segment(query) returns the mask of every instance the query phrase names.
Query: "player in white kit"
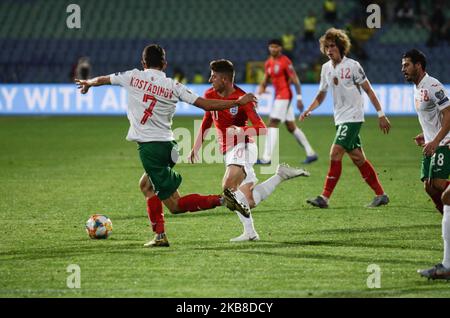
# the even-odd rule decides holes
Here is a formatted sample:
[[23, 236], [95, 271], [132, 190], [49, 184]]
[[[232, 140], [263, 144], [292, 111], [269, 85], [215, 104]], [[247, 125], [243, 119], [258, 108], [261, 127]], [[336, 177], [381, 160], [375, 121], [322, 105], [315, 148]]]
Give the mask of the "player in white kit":
[[389, 200], [378, 179], [376, 171], [370, 162], [366, 158], [361, 143], [359, 132], [364, 120], [364, 110], [362, 90], [364, 90], [378, 113], [380, 129], [385, 133], [389, 132], [390, 124], [382, 110], [381, 106], [360, 64], [356, 61], [346, 57], [351, 47], [351, 43], [345, 31], [331, 28], [320, 38], [320, 46], [322, 53], [328, 56], [330, 60], [322, 66], [319, 92], [314, 100], [304, 113], [299, 116], [301, 121], [310, 115], [324, 100], [328, 89], [331, 88], [333, 94], [334, 110], [334, 118], [337, 132], [330, 153], [330, 167], [322, 194], [313, 199], [308, 199], [307, 203], [320, 208], [327, 208], [329, 199], [340, 177], [342, 169], [342, 158], [346, 152], [353, 162], [359, 168], [362, 177], [375, 193], [375, 197], [368, 207], [376, 207], [387, 204]]
[[421, 52], [415, 49], [404, 53], [402, 60], [402, 71], [407, 81], [414, 83], [414, 98], [415, 106], [422, 129], [422, 133], [415, 137], [416, 143], [423, 148], [421, 179], [424, 183], [425, 189], [435, 203], [438, 210], [443, 213], [442, 226], [442, 235], [444, 242], [444, 254], [443, 261], [429, 269], [419, 270], [419, 274], [430, 279], [450, 279], [450, 188], [448, 179], [450, 174], [450, 103], [449, 96], [444, 87], [439, 81], [426, 73], [426, 56]]
[[165, 75], [164, 71], [167, 65], [165, 51], [159, 45], [153, 44], [144, 48], [142, 55], [142, 65], [144, 70], [134, 69], [130, 71], [103, 76], [88, 80], [75, 80], [84, 95], [91, 86], [111, 85], [119, 85], [125, 88], [128, 93], [127, 116], [130, 123], [127, 140], [137, 142], [140, 156], [145, 172], [140, 181], [140, 188], [147, 201], [147, 212], [155, 234], [155, 238], [143, 246], [149, 247], [170, 246], [165, 234], [162, 201], [172, 213], [191, 212], [213, 208], [224, 204], [220, 195], [201, 196], [203, 195], [193, 194], [181, 197], [178, 191], [182, 178], [173, 168], [178, 158], [177, 146], [171, 129], [172, 121], [178, 101], [183, 101], [208, 111], [213, 110], [222, 110], [256, 101], [254, 94], [246, 94], [234, 100], [207, 100], [191, 92], [188, 88]]

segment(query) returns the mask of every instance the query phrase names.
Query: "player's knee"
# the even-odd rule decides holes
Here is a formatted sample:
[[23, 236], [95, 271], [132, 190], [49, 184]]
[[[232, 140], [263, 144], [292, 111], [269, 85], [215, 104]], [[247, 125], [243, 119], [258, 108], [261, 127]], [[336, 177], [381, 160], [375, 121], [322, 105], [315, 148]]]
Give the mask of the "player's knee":
[[358, 167], [360, 167], [364, 164], [365, 160], [364, 158], [352, 158], [353, 163]]
[[334, 150], [333, 149], [330, 153], [330, 159], [333, 161], [338, 161], [342, 159], [342, 155], [340, 151]]
[[269, 122], [269, 127], [272, 128], [277, 128], [280, 122], [280, 120], [278, 119], [271, 118]]
[[169, 208], [170, 213], [173, 214], [180, 214], [184, 212], [177, 208]]
[[446, 181], [441, 180], [437, 179], [432, 179], [430, 183], [432, 188], [433, 188], [434, 192], [438, 191], [439, 192], [444, 192], [447, 186], [447, 185]]
[[146, 179], [144, 175], [140, 180], [139, 183], [140, 190], [145, 194], [149, 189], [149, 184], [147, 178]]
[[166, 205], [166, 206], [172, 215], [173, 214], [178, 214], [183, 213], [181, 209], [178, 205], [179, 204], [174, 204], [170, 205]]
[[295, 123], [288, 123], [287, 121], [286, 125], [287, 129], [290, 133], [294, 133], [295, 129], [296, 131], [297, 125], [296, 127]]
[[248, 203], [250, 208], [252, 209], [256, 207], [256, 204], [253, 198], [254, 197], [250, 197], [248, 198], [247, 199]]

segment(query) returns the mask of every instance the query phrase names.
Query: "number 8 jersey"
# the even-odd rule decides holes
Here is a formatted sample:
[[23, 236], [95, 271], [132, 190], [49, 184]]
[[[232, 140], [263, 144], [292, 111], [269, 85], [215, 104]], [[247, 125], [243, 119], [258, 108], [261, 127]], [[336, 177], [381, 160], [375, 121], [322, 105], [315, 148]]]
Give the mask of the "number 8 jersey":
[[176, 104], [180, 100], [189, 104], [193, 104], [199, 96], [192, 92], [185, 86], [170, 78], [166, 77], [165, 73], [161, 71], [153, 69], [147, 69], [143, 71], [136, 69], [125, 72], [110, 74], [110, 80], [112, 85], [119, 85], [125, 88], [128, 94], [127, 107], [127, 116], [130, 123], [130, 127], [126, 139], [130, 141], [142, 142], [159, 141], [170, 141], [174, 140], [173, 133], [171, 129], [172, 121], [176, 108]]
[[[441, 122], [442, 118], [440, 111], [450, 106], [450, 103], [448, 95], [443, 85], [436, 79], [426, 74], [425, 75], [417, 86], [414, 86], [414, 94], [415, 106], [425, 139], [425, 143], [432, 141], [438, 133], [442, 126]], [[450, 133], [448, 133], [442, 140], [439, 145], [441, 146], [446, 144], [450, 139]]]

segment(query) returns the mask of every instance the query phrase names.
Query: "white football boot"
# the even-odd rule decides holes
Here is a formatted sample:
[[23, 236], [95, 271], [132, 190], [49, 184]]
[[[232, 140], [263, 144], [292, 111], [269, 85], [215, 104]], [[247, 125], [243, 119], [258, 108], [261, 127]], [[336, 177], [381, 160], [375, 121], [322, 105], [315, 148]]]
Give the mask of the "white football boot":
[[304, 169], [291, 167], [288, 164], [282, 163], [278, 165], [276, 173], [278, 175], [284, 180], [286, 180], [294, 178], [301, 176], [308, 177], [310, 176], [310, 173]]
[[255, 232], [251, 235], [248, 234], [244, 232], [244, 233], [237, 237], [230, 239], [230, 242], [235, 242], [252, 241], [256, 241], [260, 240], [259, 235]]

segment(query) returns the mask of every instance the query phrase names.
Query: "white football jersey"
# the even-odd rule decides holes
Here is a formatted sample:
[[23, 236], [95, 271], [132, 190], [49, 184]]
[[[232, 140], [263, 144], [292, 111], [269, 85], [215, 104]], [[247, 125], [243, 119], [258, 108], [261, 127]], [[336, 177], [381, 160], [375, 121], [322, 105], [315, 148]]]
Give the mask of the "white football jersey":
[[364, 70], [358, 62], [344, 56], [340, 63], [334, 67], [331, 60], [322, 65], [319, 90], [325, 92], [331, 87], [333, 95], [334, 115], [335, 124], [338, 125], [349, 122], [364, 122], [364, 108], [361, 84], [367, 80]]
[[[427, 143], [433, 140], [441, 128], [442, 127], [441, 123], [442, 117], [441, 111], [450, 105], [450, 101], [447, 93], [443, 85], [436, 79], [426, 74], [425, 75], [417, 86], [414, 86], [414, 94], [415, 106], [424, 136], [425, 142]], [[440, 143], [441, 146], [447, 143], [450, 139], [450, 133], [448, 133]]]
[[173, 133], [171, 129], [172, 121], [176, 108], [176, 103], [180, 100], [192, 105], [199, 96], [192, 92], [185, 86], [170, 78], [166, 77], [164, 72], [152, 69], [140, 70], [134, 69], [130, 71], [110, 75], [111, 84], [123, 86], [127, 91], [128, 95], [127, 116], [130, 123], [130, 127], [126, 139], [130, 141], [144, 142], [157, 141], [170, 141], [174, 140]]

